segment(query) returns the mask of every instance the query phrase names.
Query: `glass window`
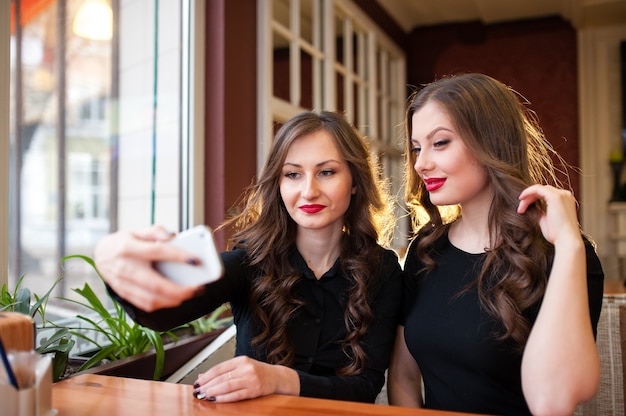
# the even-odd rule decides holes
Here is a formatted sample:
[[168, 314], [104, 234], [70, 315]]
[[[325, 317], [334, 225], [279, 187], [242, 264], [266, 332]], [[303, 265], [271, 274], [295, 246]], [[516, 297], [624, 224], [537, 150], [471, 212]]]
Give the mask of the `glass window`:
[[[191, 0], [152, 1], [136, 0], [45, 0], [37, 1], [11, 0], [10, 135], [9, 287], [14, 287], [18, 278], [24, 276], [23, 285], [38, 293], [44, 293], [62, 272], [65, 276], [55, 296], [72, 297], [72, 288], [79, 288], [87, 281], [96, 291], [104, 288], [87, 263], [69, 260], [62, 271], [60, 259], [69, 254], [81, 254], [91, 257], [97, 240], [112, 230], [136, 228], [156, 222], [177, 231], [193, 221], [186, 172], [190, 172], [189, 152], [193, 151], [190, 128], [183, 121], [190, 122], [189, 80], [187, 75], [193, 54], [189, 52], [192, 25], [188, 17], [195, 2]], [[47, 310], [63, 314], [63, 309], [55, 310], [54, 298]]]

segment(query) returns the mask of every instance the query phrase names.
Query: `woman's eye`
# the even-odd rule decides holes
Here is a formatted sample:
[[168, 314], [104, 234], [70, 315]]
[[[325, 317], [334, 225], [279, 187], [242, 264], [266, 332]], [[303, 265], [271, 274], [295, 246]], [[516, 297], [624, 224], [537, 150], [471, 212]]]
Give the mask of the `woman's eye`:
[[285, 177], [290, 179], [294, 179], [298, 178], [299, 174], [296, 172], [288, 172], [284, 174]]
[[410, 152], [414, 154], [418, 154], [421, 150], [421, 147], [415, 146], [410, 149]]
[[320, 172], [320, 175], [323, 176], [330, 176], [334, 174], [334, 171], [332, 170], [324, 170]]
[[434, 142], [433, 147], [438, 148], [438, 147], [442, 147], [448, 144], [451, 141], [448, 139], [442, 139]]

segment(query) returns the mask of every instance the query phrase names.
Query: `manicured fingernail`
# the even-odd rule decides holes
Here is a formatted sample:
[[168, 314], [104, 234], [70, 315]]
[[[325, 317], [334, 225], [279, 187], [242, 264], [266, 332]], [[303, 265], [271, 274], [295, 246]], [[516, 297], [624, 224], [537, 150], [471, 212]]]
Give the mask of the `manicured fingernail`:
[[211, 402], [217, 401], [215, 400], [217, 399], [213, 396], [211, 396], [206, 399]]
[[199, 260], [195, 258], [188, 258], [186, 261], [188, 264], [193, 265], [195, 266], [200, 264], [201, 263], [200, 260]]
[[206, 395], [204, 392], [194, 392], [194, 397], [200, 400], [205, 399]]
[[195, 388], [193, 389], [198, 389], [200, 386], [198, 382], [194, 383], [193, 387]]

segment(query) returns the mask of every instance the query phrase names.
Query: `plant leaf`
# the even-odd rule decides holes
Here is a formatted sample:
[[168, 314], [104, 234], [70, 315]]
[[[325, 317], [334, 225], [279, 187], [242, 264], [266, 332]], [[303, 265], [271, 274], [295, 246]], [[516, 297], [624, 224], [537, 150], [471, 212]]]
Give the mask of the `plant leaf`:
[[151, 342], [155, 349], [155, 359], [156, 357], [155, 369], [153, 377], [154, 380], [159, 380], [163, 371], [165, 355], [164, 350], [162, 336], [149, 328], [141, 327], [142, 332], [149, 338]]
[[65, 276], [61, 275], [55, 281], [47, 292], [40, 298], [35, 294], [34, 297], [38, 300], [30, 309], [29, 313], [33, 318], [38, 311], [43, 321], [45, 321], [45, 309], [42, 305], [46, 305], [50, 295], [54, 289], [63, 278]]
[[52, 363], [52, 368], [53, 382], [58, 381], [65, 372], [69, 358], [69, 354], [75, 343], [75, 341], [71, 339], [64, 338], [60, 340], [53, 358]]
[[82, 371], [90, 368], [100, 363], [103, 359], [107, 359], [115, 349], [115, 345], [110, 345], [102, 348], [80, 367], [78, 371]]
[[13, 308], [15, 312], [18, 312], [23, 314], [30, 315], [30, 306], [31, 294], [29, 288], [18, 288], [17, 291], [15, 300], [16, 300], [15, 304]]

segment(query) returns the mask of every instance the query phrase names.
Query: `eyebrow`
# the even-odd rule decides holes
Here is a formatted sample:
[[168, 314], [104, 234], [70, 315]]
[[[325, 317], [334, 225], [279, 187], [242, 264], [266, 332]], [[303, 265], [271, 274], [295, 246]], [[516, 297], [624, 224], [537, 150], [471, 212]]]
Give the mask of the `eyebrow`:
[[[446, 131], [452, 133], [454, 133], [454, 131], [448, 128], [441, 126], [434, 128], [433, 130], [426, 135], [426, 139], [431, 140], [434, 135], [440, 131]], [[417, 138], [411, 137], [411, 142], [414, 142], [418, 140]]]
[[[325, 161], [317, 163], [315, 166], [318, 167], [320, 167], [329, 163], [336, 163], [341, 164], [341, 162], [337, 160], [333, 159], [330, 159]], [[302, 165], [295, 163], [286, 161], [283, 165], [283, 166], [287, 166], [302, 167]]]

